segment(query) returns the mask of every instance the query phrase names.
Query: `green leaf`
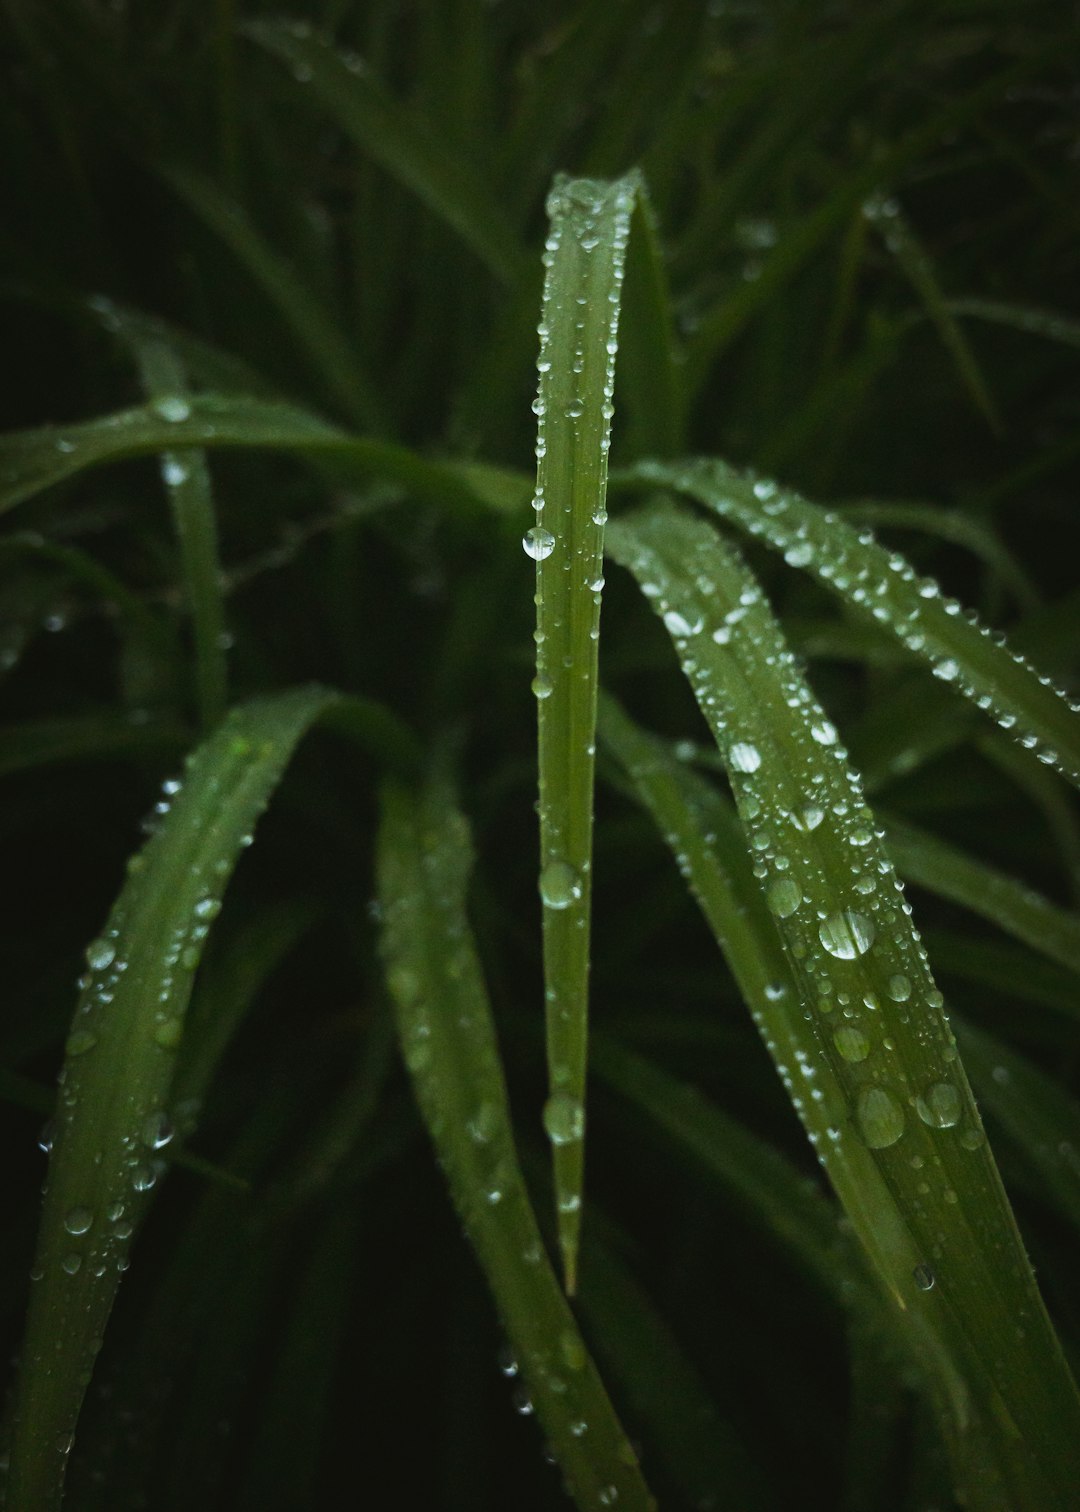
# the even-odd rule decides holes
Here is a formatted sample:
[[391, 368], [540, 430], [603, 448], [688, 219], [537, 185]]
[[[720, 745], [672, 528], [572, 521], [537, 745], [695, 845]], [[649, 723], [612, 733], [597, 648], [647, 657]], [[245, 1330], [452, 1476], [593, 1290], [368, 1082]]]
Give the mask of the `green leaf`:
[[755, 861], [755, 872], [798, 993], [777, 984], [774, 1015], [786, 1021], [786, 1039], [766, 1039], [820, 1158], [934, 1383], [957, 1482], [973, 1506], [1068, 1507], [1079, 1465], [1080, 1399], [1035, 1285], [922, 946], [835, 728], [814, 699], [754, 579], [711, 526], [670, 507], [657, 507], [609, 528], [610, 549], [634, 574], [666, 625], [726, 764]]
[[305, 93], [314, 94], [348, 136], [410, 190], [470, 247], [502, 282], [515, 283], [523, 273], [523, 253], [501, 207], [471, 166], [448, 152], [433, 130], [424, 125], [416, 112], [392, 97], [356, 54], [342, 54], [312, 34], [306, 23], [254, 19], [243, 24], [242, 32], [285, 62], [302, 82]]
[[614, 183], [558, 178], [547, 203], [551, 226], [545, 257], [547, 270], [540, 327], [536, 509], [536, 525], [525, 535], [525, 549], [536, 561], [537, 669], [533, 687], [538, 706], [541, 873], [549, 1093], [544, 1119], [553, 1147], [555, 1197], [567, 1291], [573, 1295], [582, 1212], [590, 938], [593, 790], [599, 630], [607, 472], [620, 292], [638, 180], [632, 175]]
[[233, 712], [219, 731], [190, 757], [180, 791], [168, 794], [169, 812], [129, 869], [128, 879], [100, 936], [87, 948], [87, 974], [66, 1049], [15, 1412], [8, 1503], [38, 1512], [57, 1507], [79, 1409], [139, 1220], [162, 1171], [158, 1150], [170, 1140], [170, 1091], [195, 968], [230, 874], [298, 741], [335, 695], [311, 688], [253, 702]]
[[682, 464], [645, 463], [611, 481], [613, 486], [634, 482], [670, 488], [694, 497], [718, 514], [782, 553], [788, 564], [806, 570], [845, 601], [858, 617], [891, 633], [916, 657], [932, 666], [935, 676], [989, 714], [1038, 759], [1080, 785], [1080, 725], [1076, 709], [1062, 693], [942, 593], [934, 581], [920, 577], [902, 556], [877, 544], [868, 533], [859, 533], [835, 513], [823, 510], [768, 480], [757, 480], [716, 461], [695, 461]]
[[[7, 509], [88, 468], [123, 459], [166, 451], [225, 447], [292, 452], [344, 470], [352, 477], [383, 476], [450, 510], [474, 513], [508, 501], [504, 490], [485, 485], [488, 473], [430, 461], [404, 447], [351, 434], [296, 406], [251, 398], [203, 394], [126, 410], [96, 420], [8, 433], [0, 438], [0, 510]], [[482, 498], [472, 489], [472, 476], [479, 477]]]
[[466, 919], [465, 898], [472, 855], [467, 826], [443, 789], [433, 786], [419, 799], [396, 787], [385, 792], [377, 864], [387, 978], [394, 1002], [402, 1048], [419, 1103], [448, 1180], [455, 1206], [479, 1257], [540, 1422], [580, 1509], [613, 1506], [644, 1509], [654, 1505], [548, 1260], [517, 1159], [505, 1082], [480, 966]]

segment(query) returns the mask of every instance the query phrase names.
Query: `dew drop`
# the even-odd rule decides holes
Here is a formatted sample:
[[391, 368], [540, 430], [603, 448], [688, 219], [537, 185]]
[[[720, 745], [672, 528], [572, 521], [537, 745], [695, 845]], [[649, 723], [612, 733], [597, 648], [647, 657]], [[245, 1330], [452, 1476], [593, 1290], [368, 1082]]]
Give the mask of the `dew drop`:
[[864, 915], [852, 910], [845, 910], [827, 916], [819, 925], [818, 933], [821, 943], [828, 953], [838, 959], [851, 960], [862, 956], [872, 946], [876, 932], [872, 921]]
[[807, 805], [800, 810], [792, 814], [792, 821], [797, 829], [804, 832], [812, 832], [823, 822], [824, 812], [820, 807], [813, 805]]
[[566, 1093], [556, 1092], [544, 1104], [542, 1119], [544, 1128], [552, 1144], [560, 1146], [578, 1141], [583, 1137], [585, 1125], [585, 1110], [580, 1100]]
[[699, 633], [702, 627], [701, 617], [690, 620], [676, 610], [669, 610], [662, 615], [663, 623], [670, 634], [676, 637], [685, 638], [691, 637]]
[[64, 1227], [67, 1233], [74, 1236], [85, 1234], [93, 1224], [94, 1215], [92, 1209], [82, 1206], [78, 1206], [69, 1210], [64, 1219]]
[[917, 1287], [924, 1292], [931, 1290], [935, 1284], [935, 1276], [933, 1271], [927, 1264], [918, 1264], [913, 1271], [913, 1278]]
[[848, 1062], [857, 1063], [867, 1059], [871, 1047], [869, 1038], [862, 1030], [855, 1026], [846, 1025], [836, 1030], [833, 1035], [834, 1043], [840, 1055]]
[[730, 763], [733, 769], [739, 772], [748, 774], [757, 771], [761, 765], [761, 757], [757, 747], [750, 743], [744, 742], [738, 742], [730, 747], [728, 755]]
[[64, 1272], [71, 1276], [77, 1274], [81, 1267], [82, 1263], [82, 1256], [76, 1253], [71, 1253], [62, 1257], [60, 1264]]
[[552, 533], [541, 527], [533, 527], [525, 533], [522, 539], [522, 546], [527, 556], [536, 561], [542, 561], [551, 556], [555, 546], [555, 538]]
[[168, 1116], [162, 1111], [150, 1113], [144, 1121], [141, 1132], [142, 1140], [145, 1145], [154, 1150], [163, 1148], [171, 1142], [174, 1136], [174, 1128]]
[[937, 1082], [928, 1087], [925, 1092], [916, 1099], [916, 1108], [922, 1121], [931, 1127], [941, 1129], [953, 1127], [961, 1120], [963, 1106], [960, 1092], [956, 1086], [947, 1082]]
[[829, 720], [821, 720], [811, 725], [811, 735], [816, 742], [823, 746], [831, 746], [837, 741], [838, 735], [835, 727]]
[[154, 400], [150, 407], [160, 418], [172, 423], [177, 423], [187, 420], [191, 414], [191, 407], [187, 399], [180, 395], [162, 396]]
[[551, 682], [549, 678], [542, 674], [538, 674], [533, 679], [531, 685], [531, 689], [535, 697], [539, 700], [544, 700], [550, 697], [553, 691]]
[[97, 1035], [92, 1031], [85, 1028], [80, 1028], [73, 1031], [68, 1037], [65, 1047], [66, 1055], [71, 1056], [78, 1056], [88, 1053], [97, 1043]]
[[574, 868], [564, 861], [555, 860], [550, 862], [542, 869], [539, 879], [539, 889], [543, 903], [551, 909], [560, 910], [568, 908], [582, 897], [582, 889], [580, 879]]
[[893, 1095], [883, 1087], [864, 1087], [858, 1097], [856, 1109], [857, 1118], [864, 1141], [870, 1149], [888, 1148], [900, 1139], [904, 1131], [905, 1120], [902, 1107]]
[[108, 939], [100, 938], [95, 940], [87, 947], [85, 955], [88, 966], [93, 970], [105, 970], [111, 965], [115, 958], [115, 946]]
[[905, 1002], [911, 995], [911, 981], [905, 974], [896, 974], [891, 976], [887, 984], [888, 995], [894, 1002]]
[[779, 878], [770, 883], [766, 893], [766, 900], [769, 908], [778, 918], [787, 918], [795, 912], [802, 901], [802, 892], [797, 882], [790, 878]]

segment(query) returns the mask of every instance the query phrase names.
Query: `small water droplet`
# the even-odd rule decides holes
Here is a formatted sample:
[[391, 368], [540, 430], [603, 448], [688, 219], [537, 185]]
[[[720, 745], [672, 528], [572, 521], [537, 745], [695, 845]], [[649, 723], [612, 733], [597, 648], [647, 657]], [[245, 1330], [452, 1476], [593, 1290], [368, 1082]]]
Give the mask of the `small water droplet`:
[[689, 638], [699, 633], [702, 627], [703, 621], [699, 616], [691, 619], [674, 610], [668, 610], [662, 616], [665, 627], [671, 635], [681, 638]]
[[856, 1115], [864, 1141], [870, 1149], [881, 1149], [889, 1147], [899, 1140], [904, 1132], [905, 1120], [902, 1107], [893, 1095], [885, 1089], [877, 1086], [864, 1087], [859, 1094], [856, 1107]]
[[585, 1111], [580, 1099], [558, 1091], [546, 1100], [543, 1110], [542, 1120], [544, 1128], [551, 1142], [556, 1145], [565, 1145], [579, 1140], [584, 1136], [585, 1122]]
[[574, 868], [564, 861], [555, 860], [548, 863], [541, 871], [539, 881], [540, 895], [545, 906], [557, 910], [567, 909], [582, 897], [582, 889], [580, 879]]
[[791, 878], [779, 878], [770, 883], [766, 893], [766, 900], [769, 908], [778, 918], [787, 918], [797, 910], [802, 900], [802, 893], [798, 883]]
[[756, 746], [747, 742], [738, 742], [731, 746], [728, 753], [729, 761], [733, 769], [742, 773], [749, 774], [758, 770], [761, 765], [761, 756]]
[[174, 1128], [168, 1116], [161, 1110], [148, 1115], [143, 1124], [141, 1132], [143, 1143], [151, 1149], [161, 1149], [168, 1145], [174, 1137]]
[[82, 1265], [82, 1256], [76, 1253], [71, 1253], [62, 1257], [60, 1264], [64, 1272], [69, 1275], [73, 1276], [78, 1273]]
[[917, 1287], [924, 1292], [931, 1290], [935, 1284], [935, 1276], [933, 1271], [927, 1264], [918, 1264], [913, 1271], [913, 1278]]
[[811, 726], [811, 735], [818, 744], [825, 746], [831, 746], [837, 741], [838, 735], [835, 727], [830, 721], [822, 719]]
[[538, 674], [533, 679], [531, 685], [531, 689], [535, 697], [539, 700], [545, 700], [551, 696], [553, 689], [550, 681], [544, 674]]
[[821, 824], [824, 818], [824, 812], [820, 807], [813, 805], [807, 805], [800, 810], [792, 814], [792, 821], [796, 828], [803, 832], [812, 832]]
[[959, 1122], [962, 1115], [963, 1105], [959, 1089], [953, 1084], [946, 1082], [936, 1082], [929, 1087], [916, 1100], [916, 1108], [922, 1121], [931, 1127], [941, 1129], [953, 1127]]
[[525, 533], [522, 539], [522, 546], [527, 556], [536, 561], [542, 561], [551, 556], [555, 546], [555, 538], [552, 533], [538, 526], [532, 528]]
[[865, 954], [875, 939], [875, 927], [871, 920], [864, 915], [852, 910], [845, 910], [827, 916], [819, 925], [818, 934], [823, 947], [835, 958], [847, 960], [855, 959]]
[[97, 1035], [92, 1031], [85, 1028], [80, 1028], [75, 1030], [69, 1035], [65, 1045], [65, 1051], [68, 1056], [80, 1056], [92, 1050], [97, 1043]]
[[151, 402], [150, 408], [161, 418], [171, 423], [177, 423], [187, 420], [191, 413], [191, 406], [187, 399], [180, 395], [170, 395], [158, 398]]
[[87, 963], [92, 970], [105, 970], [111, 965], [115, 958], [115, 947], [112, 942], [104, 938], [98, 938], [91, 942], [85, 953]]
[[888, 996], [895, 1002], [905, 1002], [911, 995], [911, 981], [905, 974], [896, 974], [889, 978], [887, 985]]
[[839, 1053], [848, 1062], [857, 1063], [867, 1059], [871, 1047], [869, 1037], [856, 1026], [846, 1025], [834, 1031], [833, 1040]]
[[85, 1234], [93, 1224], [94, 1216], [92, 1209], [82, 1206], [78, 1206], [69, 1210], [64, 1219], [64, 1227], [66, 1232], [74, 1236]]

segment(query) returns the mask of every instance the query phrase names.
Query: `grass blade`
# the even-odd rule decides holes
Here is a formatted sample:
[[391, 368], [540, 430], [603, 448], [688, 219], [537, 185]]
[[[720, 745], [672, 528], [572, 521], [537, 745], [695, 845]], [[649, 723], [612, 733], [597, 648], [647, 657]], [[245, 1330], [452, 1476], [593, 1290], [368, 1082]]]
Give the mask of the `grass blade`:
[[983, 862], [974, 860], [956, 847], [909, 824], [889, 818], [886, 829], [887, 846], [898, 870], [911, 882], [978, 914], [1045, 956], [1080, 975], [1080, 917], [1046, 899], [1031, 888]]
[[15, 1416], [8, 1492], [10, 1505], [37, 1512], [58, 1506], [78, 1413], [134, 1233], [160, 1173], [157, 1152], [171, 1138], [167, 1116], [172, 1079], [195, 967], [231, 871], [296, 744], [334, 695], [313, 688], [251, 703], [233, 713], [220, 730], [190, 758], [182, 788], [169, 796], [169, 812], [137, 858], [101, 936], [87, 948], [88, 972], [67, 1047], [35, 1267]]
[[312, 34], [307, 24], [260, 20], [245, 22], [242, 32], [288, 65], [302, 79], [309, 94], [314, 92], [345, 133], [413, 193], [472, 249], [501, 281], [513, 284], [522, 276], [524, 255], [502, 209], [469, 165], [448, 153], [433, 131], [424, 126], [415, 112], [391, 96], [356, 55], [343, 55]]
[[[162, 455], [162, 478], [170, 500], [181, 555], [182, 573], [191, 614], [195, 649], [197, 700], [203, 731], [211, 731], [220, 721], [227, 705], [226, 629], [216, 520], [210, 476], [204, 452], [195, 450], [185, 457], [169, 451]], [[151, 403], [159, 410], [189, 401], [182, 365], [167, 346], [132, 334], [130, 340]]]
[[908, 223], [897, 201], [891, 197], [874, 194], [864, 203], [863, 211], [867, 219], [881, 235], [887, 249], [895, 257], [903, 272], [922, 301], [928, 317], [936, 327], [944, 345], [954, 360], [957, 370], [975, 405], [996, 433], [1002, 431], [1000, 416], [984, 377], [962, 329], [956, 321], [938, 281], [929, 257]]
[[638, 179], [632, 176], [615, 182], [557, 179], [547, 205], [551, 226], [544, 259], [547, 270], [540, 327], [536, 509], [537, 521], [524, 540], [526, 552], [536, 560], [537, 672], [533, 686], [538, 708], [541, 873], [549, 1093], [544, 1122], [552, 1142], [559, 1233], [567, 1291], [574, 1294], [582, 1202], [590, 939], [592, 827], [598, 647], [607, 474], [620, 291]]
[[930, 579], [921, 579], [903, 557], [878, 545], [868, 533], [859, 533], [836, 514], [821, 509], [767, 480], [756, 480], [718, 462], [697, 461], [682, 465], [644, 464], [617, 479], [620, 484], [633, 479], [682, 491], [782, 553], [789, 565], [805, 569], [844, 600], [858, 616], [892, 633], [916, 657], [930, 664], [936, 676], [990, 714], [1037, 758], [1080, 786], [1080, 721], [1070, 700], [939, 591]]
[[88, 468], [127, 458], [199, 448], [269, 449], [295, 453], [362, 477], [381, 475], [449, 509], [464, 512], [510, 506], [511, 500], [497, 469], [490, 478], [486, 469], [433, 462], [402, 446], [350, 434], [300, 407], [251, 398], [203, 394], [126, 410], [96, 420], [8, 433], [0, 438], [0, 512]]
[[467, 826], [441, 789], [432, 788], [419, 800], [396, 788], [385, 793], [378, 851], [379, 894], [384, 924], [383, 946], [403, 1051], [422, 1111], [444, 1167], [456, 1207], [480, 1259], [539, 1418], [580, 1508], [616, 1505], [641, 1510], [654, 1505], [545, 1253], [515, 1150], [508, 1100], [482, 973], [466, 919], [465, 899], [471, 855]]
[[383, 406], [374, 383], [361, 364], [353, 343], [342, 333], [338, 320], [297, 276], [295, 271], [260, 235], [239, 204], [217, 189], [213, 183], [186, 169], [173, 168], [165, 172], [166, 180], [190, 210], [228, 247], [276, 309], [347, 417], [378, 435], [386, 432], [387, 426]]
[[771, 1047], [856, 1231], [886, 1284], [910, 1338], [932, 1341], [925, 1362], [936, 1382], [957, 1485], [974, 1507], [1067, 1508], [1079, 1469], [1080, 1400], [1037, 1288], [990, 1152], [922, 946], [902, 903], [897, 881], [834, 729], [807, 686], [753, 578], [709, 524], [662, 506], [611, 527], [608, 541], [660, 612], [727, 765], [762, 889], [799, 995], [779, 998], [796, 1054], [788, 1062], [785, 1045]]

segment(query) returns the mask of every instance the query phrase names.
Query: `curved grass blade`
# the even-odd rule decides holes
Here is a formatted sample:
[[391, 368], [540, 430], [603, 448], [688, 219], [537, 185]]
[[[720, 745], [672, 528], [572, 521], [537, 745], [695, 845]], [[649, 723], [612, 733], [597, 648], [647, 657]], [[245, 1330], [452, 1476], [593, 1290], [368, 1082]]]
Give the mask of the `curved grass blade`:
[[[191, 615], [195, 650], [197, 700], [203, 731], [211, 731], [220, 721], [227, 705], [226, 627], [217, 529], [210, 475], [205, 455], [200, 449], [184, 455], [166, 451], [162, 457], [162, 478], [170, 500], [181, 557], [181, 568]], [[129, 339], [151, 403], [158, 410], [189, 401], [183, 367], [165, 344], [143, 338], [133, 331]]]
[[500, 205], [466, 162], [448, 153], [433, 131], [420, 124], [416, 113], [391, 96], [356, 55], [343, 55], [314, 35], [307, 24], [267, 20], [248, 20], [240, 31], [283, 61], [304, 82], [305, 92], [316, 95], [348, 137], [412, 192], [468, 245], [503, 283], [513, 284], [522, 274], [525, 257]]
[[271, 449], [294, 453], [361, 477], [383, 476], [448, 509], [468, 513], [509, 503], [498, 476], [485, 488], [485, 471], [429, 461], [403, 446], [353, 435], [294, 405], [247, 398], [205, 394], [117, 412], [106, 417], [65, 426], [47, 426], [0, 436], [0, 512], [88, 468], [127, 458], [195, 448]]
[[1080, 1470], [1080, 1399], [1042, 1302], [994, 1164], [920, 940], [908, 916], [895, 875], [833, 727], [805, 682], [755, 581], [711, 526], [670, 507], [658, 507], [610, 527], [612, 553], [631, 570], [663, 619], [725, 760], [754, 858], [755, 872], [799, 994], [778, 997], [790, 1044], [770, 1046], [853, 1225], [896, 1304], [905, 1334], [931, 1344], [926, 1364], [936, 1386], [958, 1486], [973, 1507], [1067, 1508]]
[[902, 556], [877, 544], [868, 533], [859, 533], [834, 512], [822, 510], [770, 481], [753, 479], [717, 461], [697, 461], [669, 466], [649, 461], [611, 481], [614, 485], [635, 480], [684, 492], [782, 553], [789, 565], [805, 569], [844, 600], [858, 616], [890, 632], [917, 658], [930, 664], [935, 676], [986, 712], [1038, 759], [1080, 786], [1080, 712], [1064, 695], [941, 592], [931, 579], [921, 579]]
[[1037, 335], [1068, 346], [1080, 347], [1080, 321], [1053, 311], [974, 297], [950, 299], [945, 303], [950, 313], [1008, 326], [1026, 334]]
[[991, 1035], [965, 1023], [956, 1025], [958, 1040], [985, 1108], [1003, 1127], [1050, 1200], [1076, 1231], [1080, 1229], [1080, 1107], [1058, 1082]]
[[538, 706], [541, 875], [549, 1094], [544, 1123], [552, 1142], [559, 1235], [567, 1293], [574, 1294], [582, 1204], [590, 937], [592, 827], [598, 648], [607, 472], [619, 306], [627, 242], [639, 180], [635, 174], [613, 183], [557, 178], [547, 204], [551, 226], [545, 253], [546, 275], [540, 329], [537, 460], [536, 525], [524, 537], [525, 550], [536, 560], [537, 670], [533, 687]]
[[982, 861], [975, 860], [956, 847], [909, 824], [890, 818], [886, 825], [886, 844], [897, 869], [912, 883], [973, 911], [1045, 956], [1080, 975], [1080, 917], [1046, 899], [1031, 888]]
[[952, 357], [958, 372], [975, 405], [996, 433], [1002, 431], [1000, 416], [985, 379], [961, 327], [957, 323], [941, 288], [929, 257], [908, 223], [897, 201], [893, 197], [874, 194], [864, 203], [863, 214], [881, 235], [887, 249], [896, 259], [903, 272], [922, 301], [928, 317], [937, 328], [942, 341]]
[[387, 427], [384, 409], [375, 384], [360, 362], [354, 344], [345, 338], [336, 319], [298, 277], [296, 271], [259, 234], [240, 205], [222, 192], [210, 181], [186, 169], [175, 167], [162, 171], [167, 182], [190, 209], [228, 247], [276, 309], [346, 415], [375, 434], [385, 434]]
[[612, 1506], [645, 1509], [654, 1505], [546, 1255], [515, 1151], [507, 1093], [481, 969], [466, 919], [465, 900], [472, 853], [466, 825], [443, 789], [432, 787], [419, 799], [396, 787], [385, 791], [377, 865], [388, 982], [395, 1005], [402, 1048], [422, 1112], [446, 1173], [454, 1203], [479, 1257], [541, 1423], [580, 1509]]
[[87, 975], [66, 1050], [16, 1405], [8, 1491], [9, 1505], [40, 1512], [59, 1506], [65, 1466], [83, 1396], [139, 1219], [161, 1172], [158, 1150], [168, 1144], [170, 1089], [195, 967], [233, 867], [300, 737], [335, 696], [310, 688], [254, 702], [234, 712], [216, 734], [194, 753], [162, 824], [129, 868], [129, 877], [101, 934], [87, 949]]

